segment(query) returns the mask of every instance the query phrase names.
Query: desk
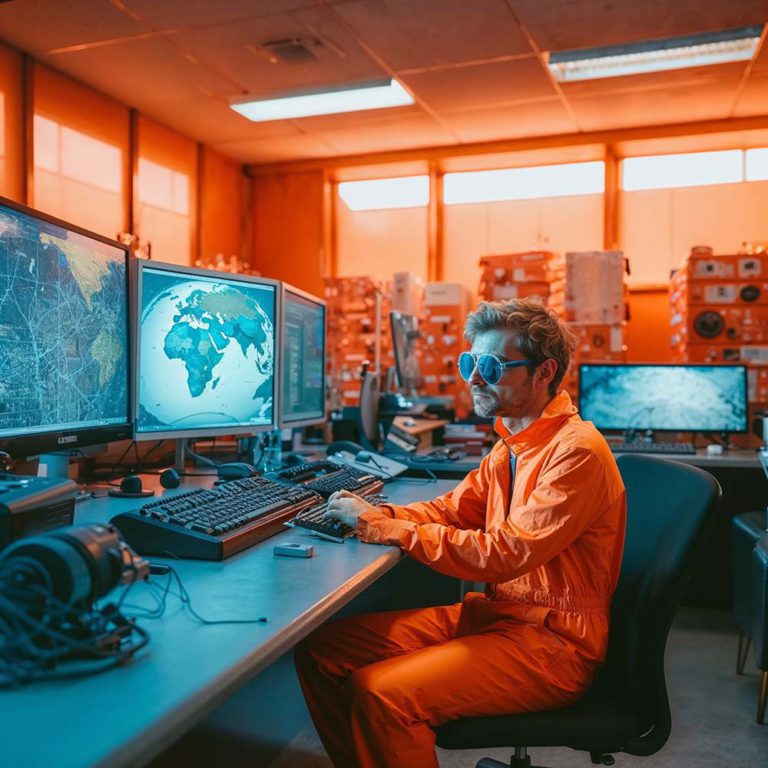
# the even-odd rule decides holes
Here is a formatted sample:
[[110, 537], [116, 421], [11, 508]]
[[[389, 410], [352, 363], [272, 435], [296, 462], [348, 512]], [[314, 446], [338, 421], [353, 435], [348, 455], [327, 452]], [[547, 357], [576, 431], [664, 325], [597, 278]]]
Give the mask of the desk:
[[[86, 766], [133, 767], [146, 763], [210, 711], [401, 560], [397, 548], [368, 545], [352, 540], [339, 544], [312, 539], [316, 556], [307, 560], [274, 557], [271, 545], [282, 540], [302, 540], [308, 534], [290, 529], [222, 562], [173, 561], [197, 611], [207, 618], [269, 618], [268, 624], [203, 626], [194, 620], [170, 597], [164, 619], [139, 622], [152, 634], [149, 646], [129, 665], [92, 677], [69, 681], [32, 684], [18, 690], [0, 692], [3, 734], [2, 763], [10, 768], [82, 768]], [[443, 481], [423, 485], [398, 481], [388, 484], [385, 490], [395, 504], [431, 498], [450, 489], [455, 483]], [[105, 522], [116, 513], [136, 507], [136, 501], [101, 499], [81, 503], [76, 512], [76, 522]], [[138, 584], [136, 594], [147, 588]]]

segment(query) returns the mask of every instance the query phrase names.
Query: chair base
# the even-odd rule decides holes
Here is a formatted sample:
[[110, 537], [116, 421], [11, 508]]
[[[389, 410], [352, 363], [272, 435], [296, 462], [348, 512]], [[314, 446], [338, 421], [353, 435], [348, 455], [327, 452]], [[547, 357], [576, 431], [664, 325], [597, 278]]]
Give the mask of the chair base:
[[[535, 766], [531, 764], [531, 759], [527, 752], [527, 748], [515, 748], [515, 753], [510, 759], [509, 767], [507, 764], [491, 758], [483, 758], [477, 763], [475, 768], [546, 768], [542, 766]], [[615, 760], [612, 754], [597, 752], [590, 752], [590, 756], [592, 764], [599, 764], [610, 766], [614, 764]]]

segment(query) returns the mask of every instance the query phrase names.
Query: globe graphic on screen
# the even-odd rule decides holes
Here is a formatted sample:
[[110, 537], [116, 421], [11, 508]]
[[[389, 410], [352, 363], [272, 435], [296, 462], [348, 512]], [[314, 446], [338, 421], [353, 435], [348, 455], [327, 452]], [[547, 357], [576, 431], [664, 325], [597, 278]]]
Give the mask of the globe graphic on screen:
[[143, 408], [159, 422], [181, 429], [210, 424], [236, 424], [271, 418], [272, 382], [274, 374], [274, 325], [254, 295], [227, 285], [196, 281], [188, 281], [160, 293], [143, 309], [141, 321], [140, 397]]

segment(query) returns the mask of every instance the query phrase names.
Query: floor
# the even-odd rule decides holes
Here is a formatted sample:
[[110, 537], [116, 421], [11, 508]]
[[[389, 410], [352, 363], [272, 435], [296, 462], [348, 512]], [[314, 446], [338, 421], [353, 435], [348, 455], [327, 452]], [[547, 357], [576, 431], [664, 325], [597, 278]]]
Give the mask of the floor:
[[[667, 648], [667, 675], [673, 718], [672, 735], [666, 745], [658, 754], [645, 758], [616, 755], [616, 765], [675, 768], [765, 768], [768, 764], [768, 723], [760, 727], [755, 721], [759, 677], [751, 656], [742, 677], [734, 673], [737, 638], [728, 612], [681, 609], [673, 626]], [[332, 768], [311, 723], [295, 737], [287, 748], [270, 764], [269, 768]], [[591, 765], [588, 755], [565, 749], [536, 749], [531, 752], [533, 763], [556, 768]], [[478, 759], [486, 755], [507, 763], [510, 750], [452, 752], [437, 750], [441, 768], [473, 768]]]

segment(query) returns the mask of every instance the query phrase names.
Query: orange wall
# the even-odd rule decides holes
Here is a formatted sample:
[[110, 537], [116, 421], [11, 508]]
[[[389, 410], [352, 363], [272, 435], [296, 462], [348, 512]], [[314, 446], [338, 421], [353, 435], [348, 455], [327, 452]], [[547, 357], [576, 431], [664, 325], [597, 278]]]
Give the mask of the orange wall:
[[241, 165], [206, 147], [203, 150], [201, 194], [201, 209], [200, 258], [203, 263], [215, 262], [217, 254], [223, 254], [226, 263], [234, 255], [241, 261], [247, 261], [244, 244], [247, 181]]
[[626, 331], [627, 355], [627, 362], [671, 362], [670, 335], [670, 315], [668, 290], [666, 286], [660, 285], [646, 288], [631, 289], [629, 298], [630, 316]]
[[0, 194], [20, 202], [24, 202], [24, 187], [23, 183], [24, 163], [22, 135], [23, 129], [22, 102], [22, 58], [19, 53], [0, 44]]
[[326, 190], [323, 172], [313, 172], [271, 175], [254, 178], [252, 182], [253, 249], [251, 263], [263, 276], [284, 280], [316, 295], [323, 295], [324, 253], [324, 202]]

